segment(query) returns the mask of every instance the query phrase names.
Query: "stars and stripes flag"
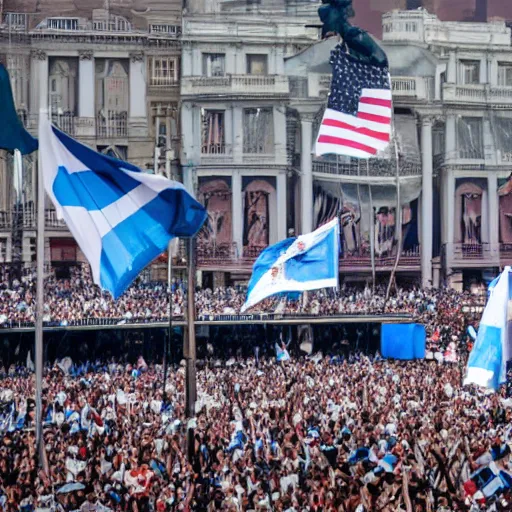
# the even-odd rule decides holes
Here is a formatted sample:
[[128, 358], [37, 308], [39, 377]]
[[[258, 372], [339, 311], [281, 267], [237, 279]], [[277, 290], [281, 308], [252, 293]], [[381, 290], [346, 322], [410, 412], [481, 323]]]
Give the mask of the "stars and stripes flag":
[[349, 55], [339, 45], [332, 51], [331, 60], [333, 71], [330, 94], [316, 143], [316, 155], [337, 154], [359, 158], [379, 157], [378, 154], [386, 149], [390, 142], [392, 117], [392, 95], [388, 68], [384, 68], [361, 62]]

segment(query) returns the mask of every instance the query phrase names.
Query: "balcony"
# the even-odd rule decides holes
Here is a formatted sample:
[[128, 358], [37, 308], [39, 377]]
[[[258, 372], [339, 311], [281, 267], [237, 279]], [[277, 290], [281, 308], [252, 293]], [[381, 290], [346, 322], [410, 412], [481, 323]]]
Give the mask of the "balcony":
[[[367, 250], [360, 254], [345, 254], [340, 257], [340, 270], [347, 272], [367, 271], [371, 270], [371, 255]], [[421, 263], [420, 247], [402, 252], [397, 269], [401, 271], [419, 271]], [[396, 255], [384, 256], [375, 255], [375, 266], [377, 271], [388, 271], [392, 269], [396, 261]]]
[[99, 114], [96, 119], [96, 139], [124, 139], [128, 138], [128, 116], [127, 112], [118, 112], [110, 111], [105, 115]]
[[[66, 224], [64, 220], [58, 219], [56, 211], [52, 209], [45, 209], [45, 229], [63, 231], [67, 231], [68, 229]], [[37, 214], [34, 205], [31, 205], [24, 210], [23, 215], [23, 228], [28, 230], [36, 228], [37, 224]]]
[[[340, 176], [371, 178], [396, 178], [396, 167], [394, 162], [382, 159], [369, 159], [367, 168], [366, 163], [360, 164], [355, 161], [349, 164], [342, 164], [335, 161], [327, 161], [313, 160], [313, 173], [319, 177], [327, 175]], [[418, 162], [400, 162], [400, 177], [421, 176], [421, 164]]]
[[497, 86], [485, 84], [464, 85], [448, 84], [443, 84], [443, 101], [448, 103], [473, 104], [480, 104], [507, 105], [512, 105], [512, 87], [508, 86]]
[[232, 146], [231, 144], [219, 143], [221, 144], [208, 144], [210, 145], [203, 144], [201, 148], [201, 165], [215, 165], [221, 163], [229, 163], [233, 161]]
[[451, 243], [445, 245], [443, 249], [446, 260], [447, 267], [478, 268], [482, 266], [486, 266], [490, 267], [499, 266], [500, 262], [500, 246], [496, 244], [482, 243], [478, 244], [468, 243]]
[[192, 96], [199, 95], [205, 98], [209, 97], [213, 98], [221, 96], [248, 96], [246, 97], [261, 96], [267, 97], [274, 96], [287, 96], [289, 93], [289, 84], [288, 77], [284, 76], [264, 75], [228, 75], [216, 77], [182, 77], [181, 96]]
[[5, 231], [9, 231], [12, 227], [12, 219], [11, 212], [7, 211], [0, 211], [0, 230]]

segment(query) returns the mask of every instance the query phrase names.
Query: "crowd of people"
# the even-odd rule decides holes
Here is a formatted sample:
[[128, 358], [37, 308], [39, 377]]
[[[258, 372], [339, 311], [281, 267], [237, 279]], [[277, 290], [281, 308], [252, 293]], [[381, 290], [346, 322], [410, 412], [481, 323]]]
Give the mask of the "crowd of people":
[[512, 458], [512, 402], [504, 393], [489, 394], [472, 387], [461, 387], [461, 366], [424, 360], [404, 363], [383, 360], [377, 355], [352, 354], [347, 357], [333, 354], [292, 359], [279, 363], [268, 357], [203, 362], [197, 373], [198, 394], [195, 419], [186, 420], [184, 367], [172, 369], [163, 396], [161, 367], [147, 364], [141, 357], [134, 365], [114, 361], [77, 365], [66, 359], [47, 369], [43, 389], [44, 444], [43, 469], [38, 468], [34, 428], [33, 375], [3, 368], [0, 386], [2, 443], [0, 447], [0, 508], [7, 511], [58, 510], [145, 512], [150, 511], [289, 511], [390, 512], [511, 510]]
[[[58, 279], [54, 273], [50, 273], [45, 280], [44, 322], [49, 325], [81, 325], [100, 322], [121, 323], [145, 323], [166, 321], [169, 314], [169, 296], [167, 283], [136, 281], [120, 299], [116, 300], [93, 284], [88, 266], [71, 267], [71, 275], [65, 279]], [[256, 314], [264, 312], [279, 315], [310, 315], [314, 316], [406, 313], [423, 317], [439, 306], [452, 310], [481, 304], [481, 298], [472, 295], [443, 290], [400, 289], [386, 302], [385, 286], [378, 286], [374, 292], [370, 287], [358, 288], [343, 286], [338, 290], [325, 290], [309, 293], [299, 298], [287, 296], [270, 299], [254, 307], [250, 312]], [[28, 273], [19, 280], [2, 279], [0, 286], [0, 327], [33, 325], [35, 316], [35, 275]], [[198, 288], [195, 295], [196, 317], [200, 319], [215, 319], [238, 314], [246, 299], [246, 290], [240, 287], [220, 287], [213, 290], [206, 288]], [[172, 279], [172, 317], [183, 317], [186, 306], [186, 287], [178, 279]]]

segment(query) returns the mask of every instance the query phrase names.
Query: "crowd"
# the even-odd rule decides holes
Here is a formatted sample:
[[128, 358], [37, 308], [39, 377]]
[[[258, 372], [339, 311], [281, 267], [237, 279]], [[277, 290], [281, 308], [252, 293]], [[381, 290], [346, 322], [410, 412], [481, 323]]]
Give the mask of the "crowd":
[[58, 510], [145, 512], [226, 510], [233, 511], [391, 512], [511, 510], [512, 458], [512, 401], [502, 393], [492, 394], [461, 386], [461, 366], [430, 361], [399, 363], [357, 353], [344, 358], [330, 353], [324, 357], [295, 358], [279, 364], [271, 357], [205, 361], [198, 370], [196, 416], [191, 422], [185, 418], [184, 368], [173, 369], [168, 379], [164, 401], [161, 367], [146, 364], [142, 358], [134, 365], [112, 361], [77, 365], [66, 359], [47, 369], [43, 389], [44, 446], [43, 469], [38, 469], [33, 427], [34, 409], [33, 377], [25, 372], [3, 369], [0, 384], [2, 442], [0, 448], [0, 506], [4, 511]]
[[[45, 280], [44, 321], [49, 325], [78, 325], [103, 321], [114, 323], [143, 323], [165, 321], [169, 313], [169, 297], [167, 284], [162, 282], [148, 283], [139, 280], [119, 299], [114, 301], [108, 293], [103, 292], [93, 284], [87, 266], [72, 268], [69, 279], [59, 279], [51, 272]], [[406, 313], [420, 317], [429, 316], [432, 311], [441, 308], [446, 311], [474, 306], [482, 300], [472, 295], [443, 290], [402, 289], [397, 292], [389, 301], [385, 302], [385, 288], [380, 286], [374, 292], [368, 287], [359, 289], [342, 286], [340, 290], [327, 290], [312, 292], [298, 299], [289, 296], [270, 299], [256, 306], [250, 313], [272, 313], [278, 315], [310, 315], [314, 316]], [[27, 274], [19, 280], [2, 279], [0, 286], [0, 326], [13, 326], [33, 324], [35, 315], [35, 280], [33, 274]], [[222, 287], [214, 290], [198, 288], [195, 295], [196, 316], [200, 319], [215, 319], [238, 314], [246, 298], [246, 290], [239, 287]], [[186, 305], [186, 287], [178, 280], [174, 279], [172, 285], [172, 313], [174, 317], [183, 317]]]

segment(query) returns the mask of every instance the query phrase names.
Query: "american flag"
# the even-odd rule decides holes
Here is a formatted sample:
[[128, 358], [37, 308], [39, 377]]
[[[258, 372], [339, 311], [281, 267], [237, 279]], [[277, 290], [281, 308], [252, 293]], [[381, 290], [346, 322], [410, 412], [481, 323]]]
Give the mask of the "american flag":
[[330, 95], [316, 142], [316, 155], [339, 154], [359, 158], [375, 157], [389, 145], [391, 132], [392, 110], [392, 96], [388, 69], [360, 62], [349, 55], [339, 45], [332, 51], [331, 60], [333, 71]]

